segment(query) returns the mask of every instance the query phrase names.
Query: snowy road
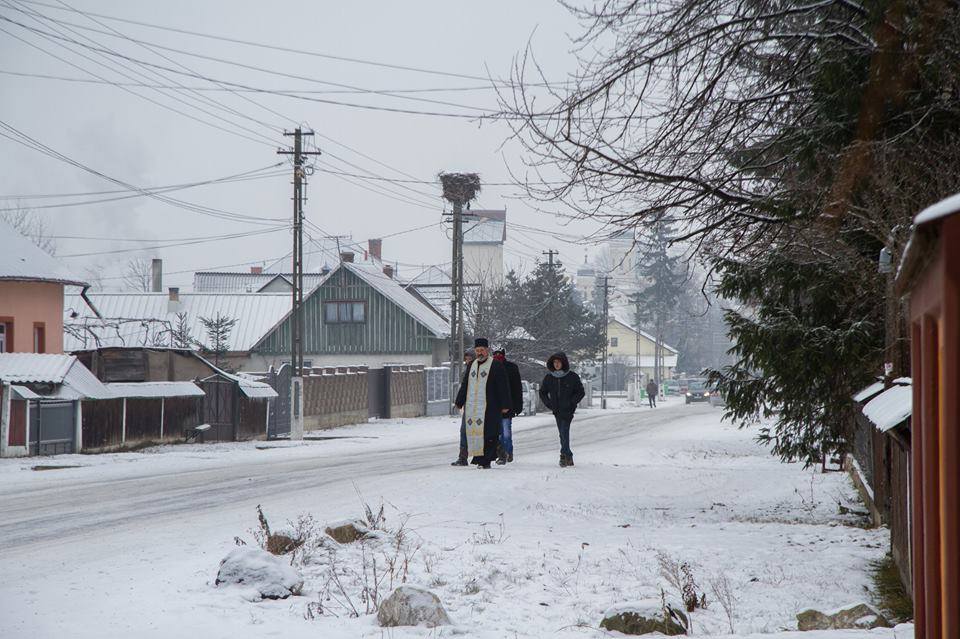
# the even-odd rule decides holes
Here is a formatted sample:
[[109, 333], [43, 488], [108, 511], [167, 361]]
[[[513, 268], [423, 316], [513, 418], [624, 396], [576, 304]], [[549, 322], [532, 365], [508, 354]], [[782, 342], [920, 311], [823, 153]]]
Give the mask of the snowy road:
[[[656, 409], [586, 411], [575, 420], [572, 436], [577, 468], [559, 469], [557, 432], [549, 415], [515, 421], [516, 463], [489, 471], [448, 466], [456, 454], [457, 422], [450, 417], [373, 423], [328, 432], [345, 438], [299, 444], [251, 443], [164, 447], [139, 453], [61, 457], [43, 462], [83, 467], [33, 472], [34, 460], [0, 460], [0, 637], [14, 639], [202, 636], [206, 639], [260, 637], [352, 639], [358, 637], [401, 639], [457, 635], [481, 638], [602, 636], [597, 627], [604, 610], [624, 601], [655, 597], [671, 589], [658, 568], [661, 556], [689, 563], [705, 593], [721, 577], [728, 582], [738, 602], [729, 619], [717, 604], [695, 614], [700, 634], [769, 633], [796, 628], [795, 613], [807, 607], [829, 608], [862, 598], [869, 583], [869, 563], [885, 554], [886, 532], [862, 529], [837, 514], [837, 501], [853, 506], [854, 495], [846, 475], [816, 473], [775, 459], [752, 441], [753, 434], [721, 423], [719, 410], [705, 405], [686, 406], [674, 401]], [[372, 615], [327, 607], [326, 614], [310, 616], [335, 555], [344, 570], [361, 570], [358, 545], [325, 550], [301, 566], [306, 580], [304, 595], [286, 600], [250, 602], [241, 590], [213, 586], [218, 564], [240, 536], [250, 542], [259, 503], [276, 529], [305, 512], [322, 522], [361, 515], [361, 496], [366, 503], [385, 504], [390, 528], [405, 522], [409, 543], [419, 544], [409, 567], [409, 580], [432, 589], [444, 603], [457, 626], [438, 631], [410, 628], [382, 633]], [[906, 632], [868, 635], [873, 639], [906, 638]], [[347, 587], [360, 589], [364, 578], [356, 577]]]

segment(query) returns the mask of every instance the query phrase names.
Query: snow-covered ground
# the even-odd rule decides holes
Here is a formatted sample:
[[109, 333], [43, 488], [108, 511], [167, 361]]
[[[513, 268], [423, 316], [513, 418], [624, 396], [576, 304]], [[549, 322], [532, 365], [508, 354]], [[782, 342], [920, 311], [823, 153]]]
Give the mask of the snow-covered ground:
[[[885, 555], [886, 532], [862, 529], [838, 513], [838, 502], [853, 506], [855, 495], [844, 474], [823, 474], [780, 463], [751, 441], [752, 434], [721, 423], [717, 408], [669, 402], [654, 410], [623, 408], [579, 413], [572, 429], [576, 468], [559, 469], [556, 432], [549, 415], [515, 421], [516, 462], [487, 471], [448, 466], [456, 454], [457, 422], [451, 418], [385, 421], [314, 434], [329, 439], [292, 443], [258, 442], [161, 447], [137, 453], [0, 461], [0, 637], [333, 637], [504, 637], [605, 636], [598, 626], [605, 609], [629, 601], [678, 594], [661, 574], [661, 564], [686, 563], [707, 597], [708, 609], [694, 614], [695, 634], [770, 633], [796, 629], [795, 613], [810, 607], [825, 609], [869, 598], [869, 563]], [[364, 515], [361, 498], [376, 509], [383, 503], [387, 531], [376, 541], [339, 547], [331, 541], [314, 550], [303, 565], [304, 595], [283, 600], [252, 602], [247, 589], [214, 586], [218, 564], [240, 537], [252, 544], [259, 503], [275, 530], [308, 512], [319, 523]], [[350, 616], [369, 609], [362, 592], [387, 594], [391, 574], [437, 593], [456, 625], [444, 628], [379, 628], [373, 615]], [[912, 637], [911, 626], [891, 630], [780, 634], [784, 637]], [[729, 618], [713, 592], [725, 585], [735, 599]], [[80, 467], [34, 472], [36, 464]]]

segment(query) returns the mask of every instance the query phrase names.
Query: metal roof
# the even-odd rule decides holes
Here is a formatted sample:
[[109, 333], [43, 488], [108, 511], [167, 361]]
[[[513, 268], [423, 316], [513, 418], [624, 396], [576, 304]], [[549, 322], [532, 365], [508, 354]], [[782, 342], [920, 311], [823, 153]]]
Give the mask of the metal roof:
[[43, 398], [66, 399], [108, 399], [113, 397], [109, 389], [73, 356], [57, 354], [3, 353], [0, 356], [0, 379], [14, 383], [23, 384], [31, 383], [52, 385], [56, 388], [50, 393], [42, 394]]
[[[610, 315], [610, 320], [614, 321], [639, 334], [656, 345], [657, 341], [656, 338], [652, 335], [644, 331], [633, 326], [615, 312], [611, 312]], [[676, 354], [680, 353], [677, 349], [665, 343], [661, 343], [661, 346], [672, 353]]]
[[[121, 346], [170, 346], [170, 330], [176, 326], [178, 313], [184, 313], [193, 338], [205, 342], [206, 336], [200, 317], [212, 318], [218, 315], [238, 320], [229, 337], [229, 351], [246, 351], [280, 322], [291, 309], [291, 295], [284, 293], [180, 293], [179, 303], [169, 301], [168, 293], [97, 293], [88, 295], [104, 319], [97, 319], [78, 295], [66, 295], [64, 309], [64, 351], [75, 351], [98, 347]], [[79, 313], [78, 317], [71, 317], [71, 313]]]
[[19, 398], [23, 400], [34, 400], [39, 399], [42, 397], [32, 391], [27, 387], [15, 385], [11, 385], [11, 390], [16, 393]]
[[342, 266], [347, 268], [388, 299], [400, 307], [408, 314], [438, 337], [444, 337], [449, 335], [450, 329], [448, 322], [441, 317], [429, 306], [418, 299], [399, 282], [383, 273], [377, 265], [369, 264], [343, 263]]
[[882, 432], [887, 432], [907, 420], [912, 414], [912, 402], [913, 394], [911, 385], [894, 385], [878, 395], [866, 404], [863, 409], [863, 414]]
[[185, 381], [175, 381], [171, 382], [121, 382], [104, 384], [114, 396], [120, 398], [155, 398], [178, 397], [201, 397], [206, 394], [197, 386], [191, 382]]
[[75, 276], [62, 264], [4, 221], [0, 220], [0, 280], [16, 280], [53, 282], [87, 287], [89, 284]]
[[[204, 292], [235, 293], [248, 292], [253, 293], [258, 292], [277, 278], [283, 279], [291, 287], [292, 273], [260, 273], [238, 272], [195, 272], [194, 277], [193, 290], [198, 293]], [[324, 275], [320, 273], [304, 273], [304, 286], [306, 290], [311, 290], [323, 280]]]
[[244, 376], [231, 374], [224, 371], [219, 372], [204, 379], [204, 381], [218, 377], [221, 377], [236, 382], [242, 394], [249, 398], [274, 398], [278, 397], [278, 393], [267, 383], [254, 380]]

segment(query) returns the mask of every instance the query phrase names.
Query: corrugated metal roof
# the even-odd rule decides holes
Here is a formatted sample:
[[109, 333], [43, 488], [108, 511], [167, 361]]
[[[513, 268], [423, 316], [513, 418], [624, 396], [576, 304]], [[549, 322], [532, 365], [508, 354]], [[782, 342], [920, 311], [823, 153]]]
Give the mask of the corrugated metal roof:
[[56, 282], [87, 287], [87, 283], [73, 275], [66, 266], [38, 247], [8, 224], [0, 219], [0, 280], [20, 280]]
[[884, 384], [882, 381], [878, 381], [864, 388], [853, 396], [853, 400], [857, 402], [862, 402], [870, 398], [884, 390]]
[[[257, 274], [242, 272], [196, 272], [194, 276], [194, 292], [221, 293], [238, 293], [247, 292], [254, 293], [259, 292], [277, 278], [283, 278], [289, 287], [292, 280], [292, 273], [261, 273]], [[308, 292], [324, 279], [324, 275], [317, 273], [304, 273], [304, 287]]]
[[464, 227], [463, 240], [465, 244], [480, 243], [502, 244], [505, 240], [505, 222], [498, 220], [482, 219], [478, 221], [464, 221]]
[[9, 353], [0, 353], [0, 379], [15, 383], [41, 383], [58, 384], [62, 383], [70, 368], [76, 360], [74, 356], [59, 354]]
[[43, 397], [61, 399], [78, 399], [82, 398], [101, 399], [108, 399], [112, 397], [110, 390], [73, 356], [57, 354], [3, 353], [0, 357], [0, 379], [20, 384], [35, 383], [51, 384], [56, 387], [52, 393], [44, 394]]
[[[105, 319], [97, 319], [78, 295], [68, 295], [65, 300], [64, 337], [64, 351], [71, 351], [110, 346], [170, 346], [170, 332], [178, 322], [177, 313], [184, 313], [193, 338], [205, 342], [206, 337], [200, 317], [213, 318], [219, 315], [238, 320], [229, 337], [229, 351], [246, 351], [281, 321], [291, 308], [291, 296], [285, 293], [180, 293], [180, 304], [171, 304], [166, 293], [99, 293], [88, 295]], [[69, 316], [75, 311], [81, 315], [75, 318]]]
[[396, 304], [435, 335], [441, 338], [449, 335], [450, 329], [449, 324], [428, 306], [418, 299], [408, 291], [396, 280], [385, 275], [375, 264], [364, 264], [344, 263], [343, 266], [347, 268], [392, 302]]
[[110, 383], [104, 384], [115, 397], [138, 398], [190, 397], [198, 397], [206, 395], [200, 388], [191, 382], [182, 381], [176, 382], [136, 382]]
[[231, 374], [221, 370], [220, 372], [205, 379], [206, 380], [218, 377], [225, 378], [237, 382], [239, 388], [242, 394], [249, 398], [274, 398], [278, 397], [278, 393], [268, 384], [254, 380], [244, 376]]
[[32, 400], [39, 399], [42, 397], [32, 391], [28, 388], [24, 386], [11, 385], [11, 389], [20, 399], [25, 400]]

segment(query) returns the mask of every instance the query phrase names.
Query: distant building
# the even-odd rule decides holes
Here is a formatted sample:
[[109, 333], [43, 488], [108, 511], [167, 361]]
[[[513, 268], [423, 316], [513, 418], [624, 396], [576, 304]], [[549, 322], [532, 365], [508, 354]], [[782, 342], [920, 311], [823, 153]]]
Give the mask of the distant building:
[[[64, 287], [68, 285], [80, 287], [85, 291], [89, 285], [69, 272], [65, 266], [6, 223], [0, 221], [0, 353], [20, 352], [33, 353], [63, 353], [63, 329]], [[78, 305], [87, 311], [87, 302], [78, 297]]]
[[[627, 379], [635, 377], [639, 361], [639, 371], [644, 381], [654, 378], [656, 341], [655, 337], [621, 319], [611, 318], [607, 326], [608, 336], [607, 354], [608, 360], [624, 366]], [[660, 379], [668, 379], [674, 376], [679, 353], [677, 349], [665, 343], [661, 343]]]
[[463, 229], [463, 249], [464, 279], [467, 284], [478, 284], [488, 289], [499, 288], [504, 282], [504, 263], [503, 254], [506, 237], [506, 210], [471, 210], [464, 213]]

